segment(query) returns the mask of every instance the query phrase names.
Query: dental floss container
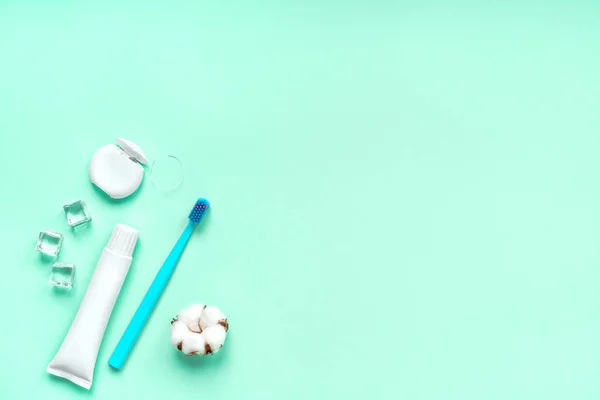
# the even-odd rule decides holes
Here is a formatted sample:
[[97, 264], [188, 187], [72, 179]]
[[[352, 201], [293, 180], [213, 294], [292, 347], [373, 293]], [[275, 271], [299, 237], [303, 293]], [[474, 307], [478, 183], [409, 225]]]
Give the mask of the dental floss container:
[[116, 144], [109, 144], [102, 147], [93, 155], [89, 168], [89, 174], [91, 182], [113, 199], [122, 199], [134, 193], [139, 187], [143, 179], [144, 171], [142, 164], [147, 164], [148, 162], [142, 150], [134, 143], [128, 140], [120, 138], [116, 138]]

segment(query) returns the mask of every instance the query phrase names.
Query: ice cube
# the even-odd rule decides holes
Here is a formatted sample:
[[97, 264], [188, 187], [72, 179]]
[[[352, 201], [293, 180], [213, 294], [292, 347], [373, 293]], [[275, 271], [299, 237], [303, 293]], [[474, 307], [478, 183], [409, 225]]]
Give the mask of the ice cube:
[[49, 282], [53, 285], [60, 287], [71, 288], [73, 285], [75, 269], [75, 264], [70, 264], [57, 262], [52, 265], [51, 274]]
[[68, 224], [74, 227], [82, 225], [91, 221], [91, 217], [87, 209], [87, 207], [84, 201], [79, 200], [73, 203], [64, 206], [64, 210], [66, 215]]
[[51, 257], [56, 257], [60, 251], [63, 238], [62, 234], [48, 230], [43, 230], [39, 235], [38, 241], [36, 245], [35, 249], [43, 254], [47, 255]]

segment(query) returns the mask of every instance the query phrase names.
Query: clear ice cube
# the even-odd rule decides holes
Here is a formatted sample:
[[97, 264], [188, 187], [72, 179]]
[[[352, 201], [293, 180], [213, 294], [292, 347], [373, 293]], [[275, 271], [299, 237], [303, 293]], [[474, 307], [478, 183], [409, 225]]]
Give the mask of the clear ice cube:
[[91, 221], [91, 217], [87, 209], [86, 203], [80, 200], [71, 204], [65, 205], [64, 209], [67, 219], [68, 224], [75, 227], [85, 224]]
[[59, 233], [48, 230], [43, 230], [39, 235], [38, 241], [36, 245], [35, 249], [43, 254], [47, 255], [51, 257], [56, 257], [60, 251], [63, 239], [63, 235]]
[[51, 275], [49, 282], [53, 285], [60, 287], [71, 288], [73, 285], [75, 269], [75, 265], [57, 262], [52, 265]]

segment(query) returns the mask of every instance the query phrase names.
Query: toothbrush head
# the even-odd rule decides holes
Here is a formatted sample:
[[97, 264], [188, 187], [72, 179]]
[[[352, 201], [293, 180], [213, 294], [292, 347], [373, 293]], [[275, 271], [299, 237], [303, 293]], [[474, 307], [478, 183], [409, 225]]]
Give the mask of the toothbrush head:
[[210, 205], [209, 201], [203, 198], [199, 198], [190, 213], [188, 217], [191, 224], [197, 225], [202, 219], [208, 210]]

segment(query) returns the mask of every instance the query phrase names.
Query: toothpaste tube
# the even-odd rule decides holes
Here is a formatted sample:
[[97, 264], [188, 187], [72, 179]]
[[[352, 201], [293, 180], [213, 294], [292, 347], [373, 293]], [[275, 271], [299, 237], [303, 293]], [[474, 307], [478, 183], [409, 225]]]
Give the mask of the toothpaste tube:
[[108, 242], [101, 255], [87, 290], [73, 322], [58, 352], [47, 368], [48, 373], [67, 379], [74, 383], [87, 389], [91, 387], [97, 356], [107, 324], [115, 303], [132, 261], [132, 255], [140, 232], [124, 224], [117, 224]]

